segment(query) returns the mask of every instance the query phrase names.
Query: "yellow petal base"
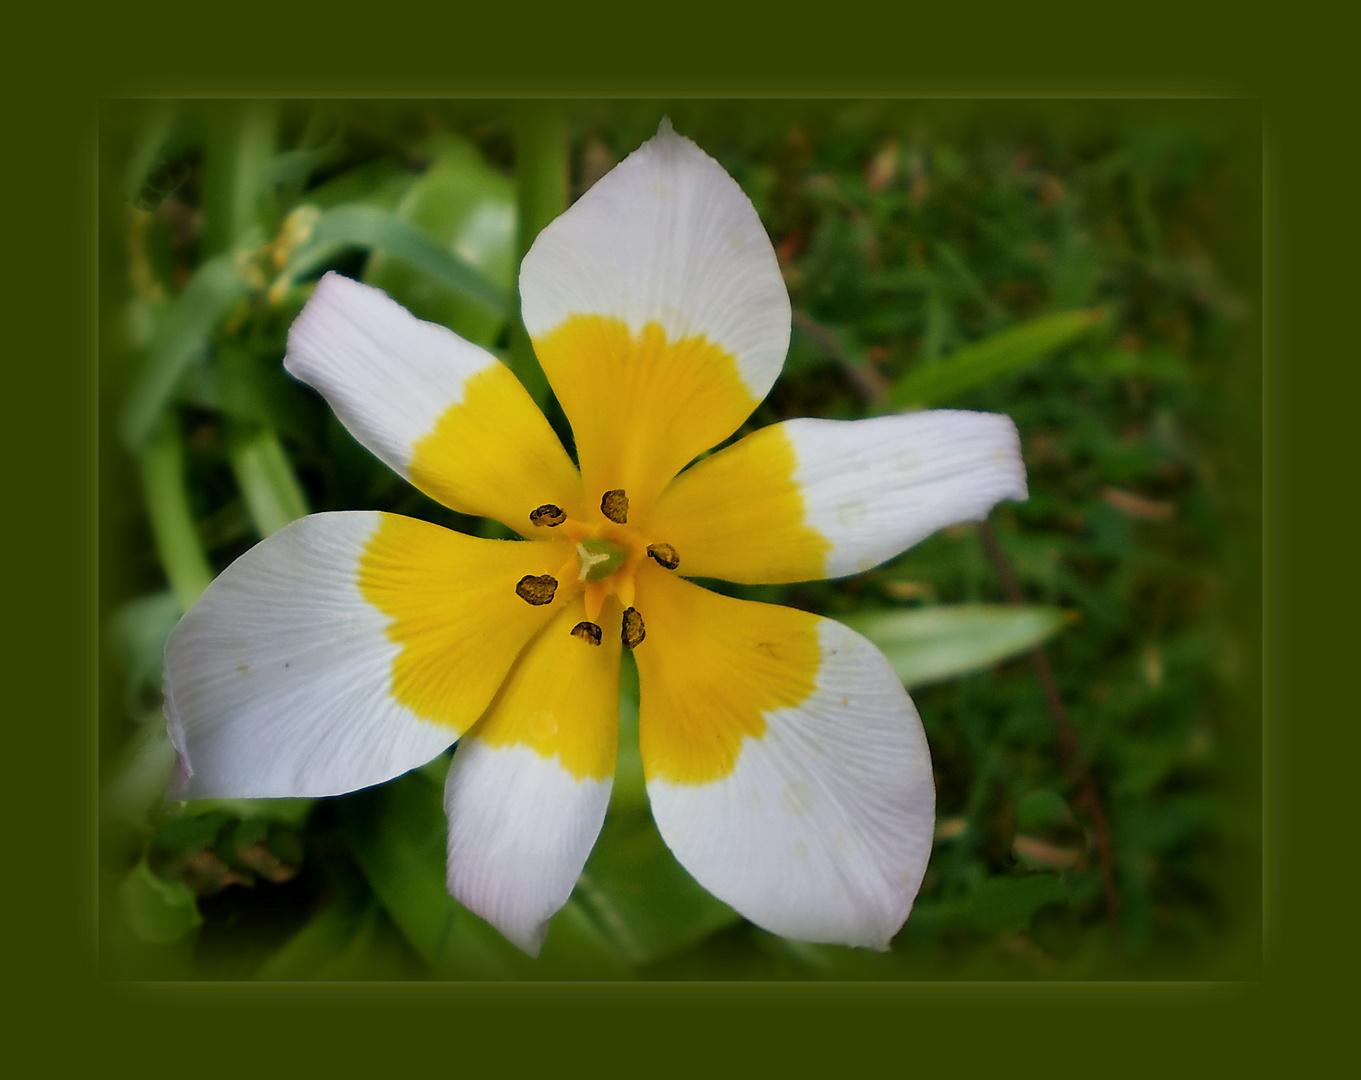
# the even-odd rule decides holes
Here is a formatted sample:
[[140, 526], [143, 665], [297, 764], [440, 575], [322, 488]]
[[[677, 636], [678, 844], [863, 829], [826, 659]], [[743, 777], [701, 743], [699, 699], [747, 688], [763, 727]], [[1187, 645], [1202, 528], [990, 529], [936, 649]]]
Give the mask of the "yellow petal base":
[[573, 428], [587, 503], [593, 505], [611, 489], [626, 489], [632, 504], [631, 516], [645, 517], [658, 493], [694, 457], [730, 436], [758, 404], [742, 382], [735, 357], [701, 336], [670, 341], [658, 323], [647, 323], [636, 336], [622, 319], [597, 315], [573, 315], [549, 333], [534, 338], [535, 351]]
[[646, 778], [681, 784], [704, 784], [730, 774], [736, 762], [744, 739], [760, 739], [766, 731], [765, 713], [798, 705], [813, 691], [820, 660], [817, 617], [793, 609], [733, 599], [665, 575], [666, 571], [646, 567], [637, 577], [638, 608], [647, 620], [648, 641], [634, 652], [640, 674], [640, 747]]
[[362, 597], [392, 620], [386, 631], [389, 639], [403, 647], [391, 665], [392, 695], [424, 720], [449, 726], [457, 735], [467, 730], [481, 714], [526, 644], [570, 599], [561, 588], [550, 604], [529, 604], [516, 593], [516, 584], [526, 575], [553, 575], [570, 549], [564, 542], [497, 541], [473, 538], [420, 520], [385, 514], [360, 559], [358, 583]]

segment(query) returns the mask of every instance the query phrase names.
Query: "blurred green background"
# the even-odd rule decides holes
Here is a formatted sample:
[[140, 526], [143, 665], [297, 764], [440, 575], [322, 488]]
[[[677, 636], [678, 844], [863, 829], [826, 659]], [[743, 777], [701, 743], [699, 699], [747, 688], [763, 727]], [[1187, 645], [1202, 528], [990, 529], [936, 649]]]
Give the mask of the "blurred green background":
[[[1260, 445], [1261, 138], [1258, 111], [1237, 101], [215, 101], [110, 101], [102, 109], [99, 146], [100, 661], [98, 914], [104, 974], [119, 979], [627, 979], [726, 980], [1209, 979], [1253, 976], [1261, 960]], [[654, 130], [663, 114], [723, 164], [752, 199], [775, 245], [796, 313], [785, 373], [743, 431], [793, 416], [859, 417], [933, 405], [1007, 412], [1020, 428], [1032, 497], [997, 508], [988, 526], [951, 527], [877, 570], [842, 581], [722, 590], [844, 619], [883, 647], [914, 696], [931, 742], [938, 794], [937, 844], [916, 907], [888, 955], [790, 942], [762, 932], [704, 893], [672, 859], [649, 820], [636, 750], [637, 680], [626, 665], [619, 770], [607, 824], [570, 903], [553, 921], [541, 958], [531, 961], [445, 894], [442, 789], [448, 755], [389, 784], [331, 800], [165, 802], [171, 758], [160, 709], [160, 664], [166, 633], [214, 574], [253, 544], [308, 511], [380, 508], [495, 537], [501, 527], [451, 513], [408, 486], [351, 439], [318, 396], [281, 370], [287, 328], [327, 269], [378, 284], [411, 310], [499, 353], [542, 402], [568, 447], [571, 438], [518, 325], [515, 268], [536, 232]]]

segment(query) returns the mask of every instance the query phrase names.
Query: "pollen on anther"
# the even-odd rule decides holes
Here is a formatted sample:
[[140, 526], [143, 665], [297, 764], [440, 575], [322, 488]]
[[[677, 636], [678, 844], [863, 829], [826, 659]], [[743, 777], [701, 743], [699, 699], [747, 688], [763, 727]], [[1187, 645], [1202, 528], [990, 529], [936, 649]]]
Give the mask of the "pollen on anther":
[[623, 489], [614, 489], [604, 493], [601, 502], [601, 511], [607, 519], [619, 524], [626, 524], [629, 506], [628, 497]]
[[585, 641], [589, 644], [597, 646], [601, 644], [603, 635], [601, 627], [593, 622], [580, 621], [572, 629], [570, 634]]
[[679, 557], [674, 547], [665, 543], [658, 543], [647, 546], [646, 553], [665, 569], [672, 570], [676, 569], [679, 564]]
[[642, 617], [632, 606], [623, 611], [621, 631], [621, 638], [625, 646], [630, 649], [634, 649], [644, 640], [646, 633]]
[[543, 504], [532, 511], [529, 516], [532, 525], [546, 527], [554, 527], [563, 523], [566, 519], [566, 514], [561, 508], [553, 504]]
[[539, 606], [551, 603], [554, 597], [558, 583], [556, 579], [550, 575], [535, 576], [526, 574], [517, 584], [515, 588], [516, 593], [529, 604]]

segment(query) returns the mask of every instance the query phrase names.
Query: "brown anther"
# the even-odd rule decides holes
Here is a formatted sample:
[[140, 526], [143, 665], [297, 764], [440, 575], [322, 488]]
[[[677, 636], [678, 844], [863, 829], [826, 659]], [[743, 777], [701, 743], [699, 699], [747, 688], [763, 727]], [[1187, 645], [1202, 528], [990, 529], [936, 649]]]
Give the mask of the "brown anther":
[[583, 621], [576, 624], [571, 631], [571, 635], [581, 639], [592, 645], [599, 646], [602, 642], [602, 630], [600, 626], [588, 621]]
[[623, 524], [627, 522], [629, 503], [628, 497], [623, 489], [616, 489], [605, 492], [602, 498], [601, 511], [605, 517], [616, 523]]
[[630, 649], [636, 648], [644, 639], [646, 633], [642, 617], [634, 607], [628, 607], [623, 613], [621, 631], [621, 638], [625, 646]]
[[664, 568], [670, 570], [676, 569], [679, 564], [679, 558], [675, 548], [666, 543], [650, 544], [646, 550], [648, 555]]
[[528, 517], [532, 525], [544, 527], [554, 527], [563, 523], [566, 519], [566, 514], [561, 508], [553, 504], [544, 504], [532, 511]]
[[526, 574], [517, 584], [515, 588], [516, 593], [529, 604], [536, 606], [541, 606], [551, 603], [554, 597], [558, 583], [556, 579], [550, 575], [535, 576]]

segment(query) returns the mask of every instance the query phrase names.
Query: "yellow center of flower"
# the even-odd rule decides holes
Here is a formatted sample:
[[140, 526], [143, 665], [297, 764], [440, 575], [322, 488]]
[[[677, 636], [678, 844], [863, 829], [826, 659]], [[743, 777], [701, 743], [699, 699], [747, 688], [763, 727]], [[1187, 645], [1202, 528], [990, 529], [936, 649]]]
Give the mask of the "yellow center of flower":
[[580, 580], [591, 583], [601, 582], [609, 578], [628, 561], [628, 552], [623, 546], [602, 537], [586, 537], [576, 544], [577, 555], [580, 563]]
[[[636, 572], [648, 557], [667, 570], [674, 570], [681, 560], [674, 547], [664, 542], [652, 542], [638, 526], [629, 522], [629, 499], [624, 489], [612, 489], [601, 494], [599, 516], [584, 521], [571, 518], [556, 504], [544, 504], [530, 511], [527, 517], [537, 529], [558, 530], [573, 544], [572, 554], [553, 578], [572, 592], [582, 589], [587, 619], [572, 629], [573, 635], [592, 645], [601, 641], [598, 619], [607, 599], [614, 597], [621, 611], [621, 636], [625, 645], [633, 649], [645, 639], [645, 627], [641, 614], [633, 607]], [[520, 595], [532, 603], [524, 588], [520, 588]]]

